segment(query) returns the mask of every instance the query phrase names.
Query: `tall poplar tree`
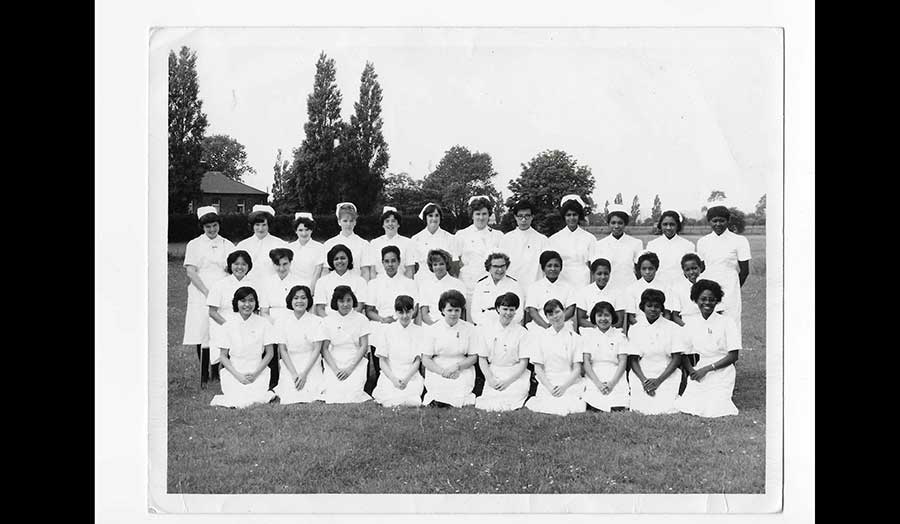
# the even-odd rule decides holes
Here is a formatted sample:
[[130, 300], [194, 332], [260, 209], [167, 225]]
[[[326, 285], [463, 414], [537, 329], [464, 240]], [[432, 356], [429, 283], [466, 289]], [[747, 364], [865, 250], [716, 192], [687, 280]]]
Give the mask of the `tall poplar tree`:
[[357, 203], [358, 208], [362, 213], [370, 212], [384, 186], [384, 176], [389, 160], [388, 146], [384, 139], [382, 131], [383, 123], [381, 104], [383, 95], [374, 66], [371, 62], [367, 62], [360, 79], [359, 99], [354, 105], [355, 112], [351, 117], [349, 132], [350, 145], [349, 152], [353, 157], [346, 163], [350, 170], [345, 174], [345, 197]]
[[203, 139], [208, 124], [206, 115], [202, 110], [202, 101], [199, 97], [196, 67], [196, 53], [183, 45], [177, 56], [172, 50], [168, 57], [168, 197], [169, 213], [185, 213], [193, 197], [199, 193], [202, 177], [205, 170], [201, 162], [203, 154]]

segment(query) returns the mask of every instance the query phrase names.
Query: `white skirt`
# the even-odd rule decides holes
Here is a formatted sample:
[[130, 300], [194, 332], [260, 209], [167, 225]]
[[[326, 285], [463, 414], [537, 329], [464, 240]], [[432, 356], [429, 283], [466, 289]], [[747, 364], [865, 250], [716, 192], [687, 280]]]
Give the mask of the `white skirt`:
[[445, 403], [457, 407], [475, 404], [475, 396], [472, 392], [475, 381], [475, 371], [472, 366], [461, 371], [457, 379], [447, 379], [438, 374], [426, 369], [424, 383], [426, 393], [423, 400], [423, 404], [427, 405], [434, 401]]
[[[281, 404], [309, 403], [321, 400], [322, 392], [324, 388], [324, 377], [322, 360], [320, 356], [310, 370], [306, 378], [306, 382], [301, 390], [297, 390], [290, 372], [284, 363], [280, 361], [279, 381], [274, 390]], [[294, 368], [304, 367], [309, 357], [308, 353], [290, 354]]]
[[[606, 394], [602, 393], [590, 379], [586, 377], [584, 378], [585, 386], [585, 390], [582, 397], [586, 403], [593, 407], [609, 413], [612, 407], [629, 407], [630, 396], [629, 385], [624, 374], [610, 392]], [[609, 362], [596, 362], [592, 365], [594, 371], [600, 381], [607, 381], [612, 378], [618, 366]]]
[[[418, 372], [414, 374], [404, 389], [398, 389], [394, 385], [382, 372], [379, 376], [376, 386], [372, 393], [372, 396], [376, 402], [386, 407], [403, 406], [422, 406], [422, 394], [424, 387], [424, 379]], [[404, 371], [401, 375], [408, 373], [408, 369]]]
[[[677, 369], [655, 390], [654, 396], [649, 396], [644, 390], [643, 385], [634, 373], [628, 372], [630, 391], [630, 410], [646, 414], [669, 414], [679, 412], [674, 406], [675, 401], [678, 397], [678, 392], [681, 376], [681, 371]], [[640, 364], [646, 378], [655, 378], [659, 376], [667, 365], [665, 361], [647, 362], [645, 367], [645, 359], [641, 359]]]
[[203, 347], [209, 347], [209, 326], [210, 322], [209, 311], [209, 307], [205, 304], [193, 304], [188, 302], [185, 313], [185, 319], [183, 345], [195, 345], [199, 344]]
[[[688, 378], [685, 392], [675, 401], [675, 407], [678, 411], [703, 417], [719, 417], [738, 414], [738, 410], [732, 400], [732, 396], [735, 384], [736, 370], [734, 365], [730, 365], [725, 368], [715, 370], [707, 373], [701, 381], [695, 381]], [[701, 359], [696, 368], [701, 368], [714, 362], [719, 359]]]
[[[488, 411], [510, 411], [522, 408], [528, 396], [530, 384], [530, 371], [526, 368], [517, 379], [504, 390], [500, 391], [494, 389], [485, 383], [482, 395], [476, 398], [475, 403], [476, 408]], [[499, 366], [491, 365], [489, 370], [500, 380], [505, 380], [510, 377], [515, 366]]]
[[[535, 395], [525, 403], [525, 407], [533, 411], [563, 416], [572, 413], [586, 412], [586, 404], [581, 397], [584, 390], [584, 383], [580, 378], [571, 385], [561, 397], [555, 397], [540, 381]], [[571, 372], [564, 372], [546, 373], [549, 380], [554, 384], [560, 384], [568, 378]]]
[[267, 366], [254, 382], [246, 385], [241, 383], [227, 370], [221, 371], [220, 380], [222, 394], [214, 396], [209, 405], [222, 406], [234, 408], [244, 408], [259, 403], [267, 403], [274, 398], [274, 393], [268, 390], [270, 371]]
[[[338, 379], [330, 367], [326, 363], [324, 371], [323, 390], [321, 397], [326, 403], [358, 403], [367, 401], [372, 399], [364, 390], [367, 377], [367, 361], [364, 356], [357, 364], [350, 376], [342, 381]], [[332, 355], [339, 366], [345, 366], [355, 355], [355, 348], [338, 349], [332, 348]]]

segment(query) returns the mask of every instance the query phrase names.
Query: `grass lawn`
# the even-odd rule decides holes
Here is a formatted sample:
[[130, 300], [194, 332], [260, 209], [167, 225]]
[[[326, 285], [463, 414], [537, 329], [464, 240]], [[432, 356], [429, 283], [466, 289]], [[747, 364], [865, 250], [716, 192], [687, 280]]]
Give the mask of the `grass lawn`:
[[241, 411], [208, 406], [217, 386], [201, 392], [196, 354], [181, 345], [187, 280], [182, 269], [183, 244], [170, 244], [168, 284], [168, 489], [170, 493], [738, 493], [763, 493], [765, 477], [765, 236], [749, 236], [752, 251], [751, 274], [743, 289], [743, 344], [755, 350], [741, 353], [734, 399], [740, 415], [711, 420], [684, 415], [646, 416], [634, 413], [589, 413], [559, 417], [522, 410], [494, 415], [474, 409], [383, 408], [372, 402], [356, 405], [264, 405]]

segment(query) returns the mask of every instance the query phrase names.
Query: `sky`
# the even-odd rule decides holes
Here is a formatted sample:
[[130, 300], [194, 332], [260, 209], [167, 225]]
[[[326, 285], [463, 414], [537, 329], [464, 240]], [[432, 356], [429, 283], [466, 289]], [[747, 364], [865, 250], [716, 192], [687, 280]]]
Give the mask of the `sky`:
[[596, 181], [592, 197], [600, 208], [620, 191], [627, 207], [637, 194], [645, 218], [657, 193], [664, 207], [697, 217], [712, 189], [725, 191], [730, 204], [751, 213], [760, 197], [782, 178], [783, 81], [782, 34], [778, 29], [744, 28], [645, 28], [527, 29], [455, 28], [225, 28], [181, 29], [165, 28], [153, 33], [150, 46], [177, 51], [183, 44], [196, 51], [199, 91], [210, 124], [206, 134], [228, 134], [243, 144], [256, 174], [245, 176], [244, 183], [270, 192], [277, 149], [288, 159], [303, 140], [307, 97], [312, 90], [316, 61], [323, 50], [335, 63], [344, 119], [348, 121], [358, 97], [360, 76], [367, 60], [373, 62], [383, 93], [383, 131], [390, 152], [389, 172], [405, 172], [419, 180], [437, 165], [446, 150], [455, 145], [490, 154], [498, 175], [493, 182], [505, 197], [509, 196], [508, 183], [521, 173], [523, 165], [543, 150], [560, 148], [591, 169]]

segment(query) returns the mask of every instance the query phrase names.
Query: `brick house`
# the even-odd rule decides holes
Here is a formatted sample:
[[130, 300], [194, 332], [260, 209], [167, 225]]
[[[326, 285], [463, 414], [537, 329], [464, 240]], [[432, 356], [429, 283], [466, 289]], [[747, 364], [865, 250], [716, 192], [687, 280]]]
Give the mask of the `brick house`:
[[190, 204], [190, 212], [200, 207], [210, 205], [217, 208], [219, 214], [230, 214], [234, 213], [249, 214], [254, 204], [267, 204], [269, 194], [250, 186], [226, 177], [222, 172], [210, 171], [204, 174], [201, 183], [201, 193], [199, 198], [195, 197]]

